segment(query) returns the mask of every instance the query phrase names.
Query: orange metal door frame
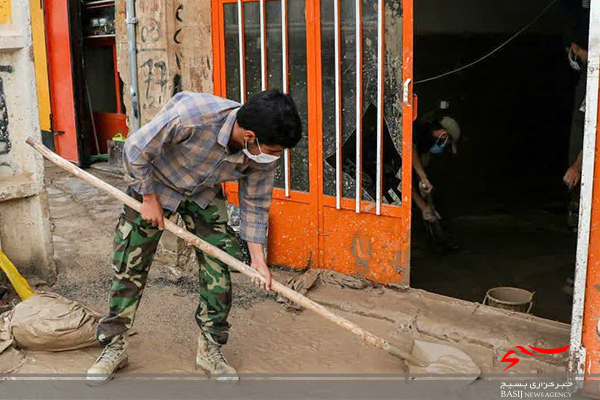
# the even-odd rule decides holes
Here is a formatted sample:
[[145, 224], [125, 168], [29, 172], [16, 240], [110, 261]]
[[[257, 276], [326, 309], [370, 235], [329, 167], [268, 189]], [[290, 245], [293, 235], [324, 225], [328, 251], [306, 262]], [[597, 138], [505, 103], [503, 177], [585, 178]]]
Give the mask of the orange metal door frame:
[[[338, 215], [340, 225], [345, 222], [339, 214], [348, 212], [349, 230], [353, 219], [365, 219], [363, 226], [371, 226], [376, 230], [376, 221], [386, 217], [396, 217], [401, 230], [396, 236], [399, 241], [395, 246], [399, 249], [399, 258], [392, 262], [399, 262], [403, 267], [403, 271], [407, 273], [410, 260], [410, 233], [411, 201], [412, 159], [412, 108], [410, 104], [403, 103], [402, 116], [402, 206], [395, 206], [381, 205], [381, 216], [375, 217], [376, 207], [374, 203], [360, 202], [361, 214], [354, 214], [353, 218], [349, 212], [355, 213], [357, 203], [355, 199], [342, 198], [337, 211], [336, 197], [324, 195], [323, 158], [323, 145], [321, 137], [322, 121], [322, 88], [320, 79], [322, 75], [321, 56], [321, 25], [320, 2], [325, 0], [317, 0], [313, 2], [307, 0], [307, 18], [314, 22], [314, 69], [318, 84], [313, 87], [315, 96], [311, 98], [315, 107], [317, 139], [316, 144], [317, 149], [316, 162], [318, 177], [319, 254], [319, 266], [327, 268], [332, 265], [326, 261], [338, 259], [338, 263], [347, 264], [338, 254], [325, 254], [332, 251], [332, 247], [326, 244], [327, 239], [333, 236], [338, 240], [341, 235], [336, 235], [336, 229], [327, 224], [327, 215]], [[413, 55], [413, 7], [412, 0], [403, 0], [403, 80], [412, 79]], [[403, 276], [399, 271], [396, 277], [394, 272], [387, 274], [375, 273], [367, 276], [373, 280], [391, 283], [398, 282], [408, 283], [408, 273]], [[368, 256], [369, 247], [360, 249], [361, 245], [357, 245], [353, 252], [355, 257]], [[364, 273], [359, 269], [354, 269], [344, 265], [340, 269], [344, 272]], [[344, 233], [345, 227], [337, 233]], [[408, 93], [408, 98], [412, 98], [412, 93]], [[309, 3], [315, 8], [308, 8]], [[363, 262], [356, 260], [357, 265]], [[360, 254], [363, 249], [366, 254]], [[384, 267], [381, 262], [379, 268]], [[409, 90], [413, 89], [411, 84]]]
[[56, 152], [63, 157], [73, 162], [80, 162], [77, 135], [77, 121], [73, 72], [71, 31], [71, 26], [69, 5], [67, 0], [54, 0], [56, 1], [43, 2], [46, 26], [46, 38], [48, 54], [48, 66], [51, 106], [53, 112], [51, 116], [51, 124], [54, 135]]
[[[322, 107], [321, 25], [320, 0], [305, 0], [306, 24], [307, 70], [308, 112], [308, 143], [310, 184], [308, 193], [291, 191], [288, 198], [283, 189], [275, 188], [273, 195], [273, 208], [299, 203], [309, 205], [317, 220], [316, 233], [318, 237], [318, 260], [311, 260], [313, 267], [325, 267], [325, 237], [330, 234], [326, 231], [325, 220], [326, 208], [336, 208], [336, 198], [323, 195], [324, 184], [323, 180]], [[410, 255], [410, 239], [412, 155], [412, 106], [408, 103], [403, 103], [402, 125], [403, 129], [402, 164], [402, 206], [381, 205], [381, 217], [395, 217], [401, 229], [396, 246], [399, 250], [398, 260], [403, 266], [408, 266]], [[226, 96], [225, 41], [223, 4], [236, 2], [238, 0], [213, 0], [212, 7], [214, 75], [215, 94]], [[413, 23], [413, 7], [412, 0], [403, 0], [403, 80], [412, 79]], [[361, 213], [355, 218], [372, 219], [375, 215], [374, 203], [361, 202]], [[341, 198], [340, 210], [355, 212], [356, 204], [355, 199]], [[226, 184], [227, 193], [234, 195], [229, 200], [237, 204], [237, 184]], [[402, 280], [407, 283], [408, 277], [398, 274], [398, 278], [387, 276], [380, 280], [391, 282]], [[412, 84], [406, 97], [412, 99]], [[244, 3], [256, 2], [259, 0], [240, 0]]]

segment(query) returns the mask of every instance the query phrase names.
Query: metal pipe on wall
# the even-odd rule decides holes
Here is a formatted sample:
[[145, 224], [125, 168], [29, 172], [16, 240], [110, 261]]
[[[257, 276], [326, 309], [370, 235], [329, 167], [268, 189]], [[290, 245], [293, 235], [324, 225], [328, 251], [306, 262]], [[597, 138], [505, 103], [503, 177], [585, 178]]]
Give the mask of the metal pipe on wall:
[[132, 112], [130, 118], [130, 128], [132, 133], [136, 131], [140, 128], [140, 113], [138, 91], [138, 70], [137, 59], [136, 36], [136, 25], [138, 21], [136, 17], [135, 8], [135, 0], [126, 0], [126, 17], [125, 21], [127, 28], [128, 54], [129, 60], [130, 83], [129, 84], [130, 88], [131, 106]]

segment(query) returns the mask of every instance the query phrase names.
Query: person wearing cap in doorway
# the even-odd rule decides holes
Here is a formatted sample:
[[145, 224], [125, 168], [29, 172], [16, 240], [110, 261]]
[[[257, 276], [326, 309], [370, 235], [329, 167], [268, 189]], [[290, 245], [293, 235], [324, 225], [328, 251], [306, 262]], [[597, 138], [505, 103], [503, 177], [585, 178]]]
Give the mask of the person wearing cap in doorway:
[[[567, 209], [567, 227], [575, 233], [578, 231], [579, 213], [580, 188], [583, 160], [583, 148], [586, 102], [588, 47], [588, 32], [590, 20], [590, 0], [560, 0], [567, 22], [564, 37], [565, 44], [571, 44], [565, 47], [568, 63], [572, 70], [578, 74], [578, 81], [575, 90], [573, 109], [571, 119], [568, 158], [569, 165], [563, 177], [563, 181], [569, 190], [569, 201]], [[566, 294], [573, 295], [574, 287], [574, 276], [568, 278], [563, 290]]]
[[415, 172], [415, 184], [418, 179], [418, 185], [413, 185], [412, 193], [414, 202], [421, 212], [423, 220], [435, 250], [441, 252], [455, 250], [456, 246], [448, 241], [447, 237], [443, 232], [440, 221], [441, 217], [436, 210], [432, 199], [433, 185], [430, 181], [425, 169], [429, 163], [431, 158], [443, 154], [447, 149], [451, 149], [452, 153], [456, 154], [458, 150], [458, 143], [461, 133], [460, 127], [456, 120], [447, 115], [446, 110], [438, 109], [424, 115], [416, 120], [413, 124], [413, 168]]

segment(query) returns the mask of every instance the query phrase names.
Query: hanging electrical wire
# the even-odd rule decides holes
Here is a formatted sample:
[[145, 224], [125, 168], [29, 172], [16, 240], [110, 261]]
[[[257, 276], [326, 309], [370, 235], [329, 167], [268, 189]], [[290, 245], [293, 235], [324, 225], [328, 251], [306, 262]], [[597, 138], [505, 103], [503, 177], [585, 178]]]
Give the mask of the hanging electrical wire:
[[415, 84], [423, 83], [435, 80], [457, 73], [473, 66], [481, 62], [490, 57], [497, 52], [507, 45], [515, 39], [520, 35], [526, 31], [538, 21], [553, 5], [560, 0], [552, 0], [536, 17], [523, 27], [507, 40], [497, 47], [490, 52], [476, 60], [470, 63], [450, 71], [435, 76], [420, 80], [415, 82]]

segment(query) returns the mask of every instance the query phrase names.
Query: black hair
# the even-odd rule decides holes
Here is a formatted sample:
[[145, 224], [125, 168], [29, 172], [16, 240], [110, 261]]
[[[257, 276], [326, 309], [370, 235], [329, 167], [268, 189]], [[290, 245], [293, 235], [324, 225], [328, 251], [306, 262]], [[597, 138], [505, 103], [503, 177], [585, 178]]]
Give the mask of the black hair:
[[302, 123], [295, 104], [292, 98], [288, 95], [274, 89], [271, 89], [257, 94], [249, 99], [239, 110], [237, 114], [237, 122], [240, 127], [254, 132], [261, 144], [274, 145], [279, 145], [285, 148], [291, 148], [295, 147], [302, 137]]

